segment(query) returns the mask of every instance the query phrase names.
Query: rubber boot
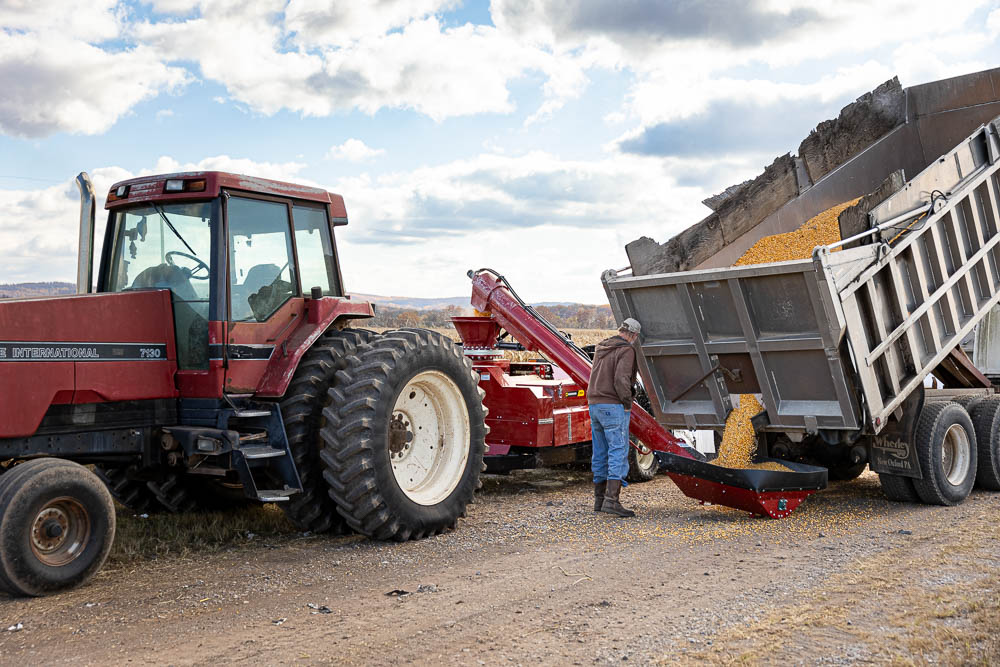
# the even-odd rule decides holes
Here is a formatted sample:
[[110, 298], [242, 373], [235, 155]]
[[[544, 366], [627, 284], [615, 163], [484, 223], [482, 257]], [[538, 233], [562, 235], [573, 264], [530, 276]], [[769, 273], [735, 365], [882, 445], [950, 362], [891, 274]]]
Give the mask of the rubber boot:
[[600, 511], [622, 517], [634, 517], [636, 513], [623, 507], [619, 501], [619, 497], [621, 489], [621, 480], [608, 480], [603, 504]]
[[606, 481], [604, 482], [594, 482], [594, 488], [595, 496], [594, 511], [597, 512], [601, 511], [606, 491], [607, 483]]

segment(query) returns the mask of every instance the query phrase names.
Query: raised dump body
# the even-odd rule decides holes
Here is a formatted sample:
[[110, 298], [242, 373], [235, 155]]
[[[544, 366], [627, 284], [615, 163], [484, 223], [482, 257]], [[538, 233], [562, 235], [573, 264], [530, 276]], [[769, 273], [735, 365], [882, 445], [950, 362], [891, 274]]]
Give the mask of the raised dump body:
[[872, 192], [898, 169], [908, 178], [920, 172], [977, 128], [1000, 114], [1000, 68], [988, 70], [904, 88], [894, 78], [844, 108], [839, 117], [822, 122], [801, 142], [796, 155], [781, 155], [756, 179], [733, 187], [704, 201], [714, 212], [660, 245], [650, 238], [637, 239], [625, 247], [635, 275], [730, 266], [760, 238], [796, 229], [802, 222], [835, 205]]
[[815, 250], [811, 259], [749, 266], [640, 276], [620, 276], [611, 270], [602, 277], [617, 321], [632, 316], [644, 325], [639, 366], [659, 423], [669, 427], [721, 429], [732, 406], [731, 394], [760, 394], [767, 418], [757, 422], [760, 430], [785, 433], [796, 443], [806, 434], [819, 434], [827, 444], [855, 444], [860, 434], [878, 435], [894, 416], [902, 421], [904, 402], [923, 386], [924, 379], [1000, 300], [1000, 181], [999, 117], [978, 130], [932, 164], [870, 213], [871, 228], [855, 238]]

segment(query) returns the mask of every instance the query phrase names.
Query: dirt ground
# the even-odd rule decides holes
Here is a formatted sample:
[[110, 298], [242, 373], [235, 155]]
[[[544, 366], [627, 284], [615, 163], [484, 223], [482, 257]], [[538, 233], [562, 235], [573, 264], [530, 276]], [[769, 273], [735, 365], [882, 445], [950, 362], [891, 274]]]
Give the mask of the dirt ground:
[[546, 470], [487, 478], [483, 492], [454, 532], [424, 541], [399, 544], [375, 543], [359, 538], [290, 534], [273, 538], [249, 538], [220, 552], [192, 553], [107, 567], [90, 585], [45, 599], [0, 599], [0, 661], [4, 664], [317, 664], [655, 664], [659, 663], [818, 664], [996, 664], [1000, 656], [1000, 532], [997, 527], [1000, 494], [977, 493], [956, 509], [898, 504], [883, 500], [874, 474], [814, 494], [787, 520], [760, 519], [685, 499], [665, 475], [623, 491], [623, 502], [639, 511], [633, 520], [592, 513], [591, 488], [584, 473]]

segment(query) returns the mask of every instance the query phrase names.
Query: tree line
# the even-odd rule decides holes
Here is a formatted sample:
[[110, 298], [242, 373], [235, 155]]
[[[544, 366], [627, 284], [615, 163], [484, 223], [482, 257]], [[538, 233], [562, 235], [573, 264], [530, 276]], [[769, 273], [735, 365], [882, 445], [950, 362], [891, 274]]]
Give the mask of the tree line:
[[[437, 309], [419, 310], [377, 306], [375, 319], [366, 322], [367, 326], [398, 328], [403, 327], [446, 328], [451, 325], [451, 317], [456, 316], [473, 315], [472, 310], [453, 306]], [[609, 305], [564, 304], [556, 305], [535, 306], [535, 310], [553, 325], [560, 328], [589, 329], [614, 329], [616, 325]]]

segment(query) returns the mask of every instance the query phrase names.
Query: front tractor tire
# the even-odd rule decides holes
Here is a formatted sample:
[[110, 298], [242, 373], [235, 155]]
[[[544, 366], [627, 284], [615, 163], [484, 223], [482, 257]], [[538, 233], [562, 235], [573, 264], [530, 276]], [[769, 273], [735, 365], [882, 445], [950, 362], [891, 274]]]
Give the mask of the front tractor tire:
[[0, 476], [0, 585], [13, 595], [39, 596], [81, 585], [98, 571], [108, 556], [113, 542], [116, 524], [113, 501], [108, 489], [97, 476], [81, 465], [61, 459], [43, 458], [20, 463]]
[[331, 403], [324, 411], [325, 423], [322, 429], [324, 476], [341, 515], [355, 531], [375, 539], [403, 541], [437, 534], [454, 527], [479, 486], [485, 449], [486, 413], [477, 375], [457, 344], [437, 332], [415, 329], [389, 331], [359, 349], [346, 368], [337, 374], [338, 382], [330, 389]]

